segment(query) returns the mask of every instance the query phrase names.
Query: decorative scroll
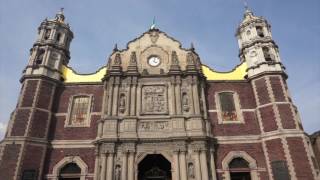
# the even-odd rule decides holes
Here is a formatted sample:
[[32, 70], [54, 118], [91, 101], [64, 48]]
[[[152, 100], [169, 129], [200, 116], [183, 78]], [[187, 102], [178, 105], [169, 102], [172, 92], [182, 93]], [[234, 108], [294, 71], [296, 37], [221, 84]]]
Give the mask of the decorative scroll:
[[167, 100], [167, 96], [166, 87], [162, 85], [158, 85], [154, 86], [144, 86], [142, 89], [142, 114], [166, 114], [168, 113]]
[[139, 130], [144, 131], [157, 131], [166, 130], [170, 129], [169, 124], [169, 122], [165, 121], [159, 121], [157, 122], [151, 121], [149, 122], [140, 122], [139, 125]]

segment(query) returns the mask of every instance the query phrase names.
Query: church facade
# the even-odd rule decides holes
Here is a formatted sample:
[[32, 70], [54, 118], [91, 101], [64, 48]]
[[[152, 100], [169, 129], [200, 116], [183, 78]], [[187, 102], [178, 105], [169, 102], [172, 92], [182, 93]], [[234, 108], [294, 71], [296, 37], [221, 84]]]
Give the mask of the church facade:
[[69, 47], [73, 34], [62, 12], [58, 13], [54, 19], [44, 20], [40, 25], [37, 39], [30, 51], [29, 61], [20, 80], [22, 84], [19, 100], [10, 120], [5, 137], [1, 144], [0, 159], [0, 171], [1, 179], [33, 180], [37, 179], [64, 180], [194, 180], [308, 180], [319, 179], [319, 169], [308, 137], [302, 127], [298, 112], [290, 97], [286, 82], [287, 76], [279, 55], [278, 47], [272, 38], [270, 26], [264, 18], [255, 16], [250, 10], [246, 10], [244, 17], [236, 32], [240, 50], [239, 52], [240, 64], [229, 72], [217, 72], [204, 65], [193, 47], [183, 48], [181, 43], [158, 29], [152, 28], [127, 44], [127, 48], [120, 50], [116, 46], [107, 61], [107, 65], [92, 74], [83, 75], [75, 73], [68, 65], [70, 57]]

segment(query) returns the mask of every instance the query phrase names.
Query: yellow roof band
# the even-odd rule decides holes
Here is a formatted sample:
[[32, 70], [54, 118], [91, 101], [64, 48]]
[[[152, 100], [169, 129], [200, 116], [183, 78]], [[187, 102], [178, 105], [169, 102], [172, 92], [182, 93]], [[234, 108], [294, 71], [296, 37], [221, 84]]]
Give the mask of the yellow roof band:
[[226, 72], [218, 72], [211, 69], [207, 66], [206, 65], [202, 65], [202, 69], [203, 73], [207, 78], [207, 80], [244, 80], [245, 78], [247, 66], [246, 63], [243, 63], [235, 67], [232, 71]]
[[[101, 82], [102, 79], [106, 73], [106, 68], [105, 66], [101, 68], [96, 72], [91, 74], [77, 74], [71, 67], [63, 66], [62, 69], [63, 77], [65, 81], [65, 83], [82, 83]], [[204, 74], [207, 78], [207, 80], [244, 80], [245, 78], [247, 66], [246, 63], [242, 63], [232, 70], [233, 71], [227, 72], [218, 72], [211, 69], [207, 66], [206, 65], [202, 65], [202, 69]]]
[[101, 82], [102, 79], [106, 73], [106, 68], [105, 66], [101, 68], [96, 72], [91, 74], [77, 74], [71, 67], [63, 66], [62, 69], [63, 77], [65, 81], [63, 82], [68, 83], [79, 83], [96, 82]]

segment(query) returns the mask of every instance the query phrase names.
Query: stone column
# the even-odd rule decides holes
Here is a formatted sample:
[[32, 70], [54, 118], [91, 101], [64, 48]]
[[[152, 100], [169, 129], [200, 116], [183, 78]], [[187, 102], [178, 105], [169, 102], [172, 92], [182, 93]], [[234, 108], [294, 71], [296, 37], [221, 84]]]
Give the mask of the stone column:
[[201, 168], [201, 172], [202, 180], [209, 180], [208, 173], [207, 159], [206, 150], [201, 150], [200, 153], [200, 158]]
[[114, 157], [114, 153], [108, 153], [107, 160], [107, 180], [113, 180], [113, 169], [114, 169], [113, 165]]
[[214, 151], [212, 150], [210, 150], [210, 160], [211, 168], [212, 180], [217, 180], [216, 173], [215, 163], [214, 156]]
[[100, 173], [99, 170], [100, 172], [100, 164], [99, 151], [97, 147], [95, 154], [96, 158], [95, 156], [95, 163], [94, 176], [94, 180], [98, 180], [99, 178], [98, 177]]
[[175, 93], [176, 101], [176, 113], [180, 115], [181, 113], [182, 115], [181, 104], [181, 81], [180, 76], [177, 76], [176, 79]]
[[106, 170], [107, 166], [106, 168], [107, 162], [106, 153], [102, 153], [101, 156], [101, 162], [102, 160], [101, 165], [100, 180], [105, 180], [106, 178]]
[[130, 116], [135, 116], [136, 114], [136, 96], [137, 98], [136, 89], [137, 85], [136, 81], [136, 77], [133, 77], [132, 80], [131, 96], [130, 99], [131, 97], [130, 106]]
[[112, 106], [113, 104], [112, 111], [112, 115], [115, 116], [118, 114], [118, 99], [119, 89], [120, 81], [120, 77], [116, 77], [115, 82], [114, 88], [114, 92], [112, 96], [113, 96], [113, 101]]
[[195, 114], [198, 114], [196, 115], [200, 114], [200, 110], [199, 97], [198, 89], [198, 85], [197, 81], [198, 81], [196, 77], [193, 77], [192, 82], [193, 99], [194, 103], [194, 108]]
[[187, 180], [187, 169], [186, 165], [187, 167], [186, 162], [186, 151], [181, 151], [179, 154], [179, 158], [180, 162], [179, 160], [180, 170], [180, 176], [181, 180]]
[[174, 165], [174, 174], [175, 172], [174, 176], [175, 175], [173, 180], [180, 180], [180, 172], [179, 168], [180, 170], [179, 165], [179, 153], [178, 151], [174, 151], [173, 153]]
[[194, 156], [195, 166], [195, 174], [196, 180], [202, 180], [201, 176], [201, 172], [200, 163], [199, 151], [194, 151], [194, 155], [192, 156]]
[[112, 99], [113, 95], [113, 82], [114, 80], [112, 76], [109, 81], [110, 81], [109, 84], [108, 91], [108, 95], [107, 110], [107, 115], [111, 116], [112, 112], [112, 101], [113, 97]]
[[134, 152], [130, 152], [129, 154], [128, 161], [128, 180], [134, 180], [134, 174], [135, 176], [134, 172], [135, 168], [134, 170], [134, 157], [135, 153]]
[[121, 177], [122, 175], [121, 179], [123, 180], [127, 180], [127, 160], [128, 162], [127, 156], [127, 152], [123, 152], [122, 161], [122, 169], [121, 167], [122, 171]]
[[97, 139], [98, 137], [101, 138], [103, 133], [103, 121], [100, 121], [98, 124], [98, 126]]
[[171, 84], [169, 93], [170, 93], [169, 97], [171, 100], [171, 108], [172, 110], [170, 111], [172, 115], [175, 115], [176, 113], [176, 100], [175, 96], [176, 98], [175, 91], [175, 80], [173, 75], [171, 78]]

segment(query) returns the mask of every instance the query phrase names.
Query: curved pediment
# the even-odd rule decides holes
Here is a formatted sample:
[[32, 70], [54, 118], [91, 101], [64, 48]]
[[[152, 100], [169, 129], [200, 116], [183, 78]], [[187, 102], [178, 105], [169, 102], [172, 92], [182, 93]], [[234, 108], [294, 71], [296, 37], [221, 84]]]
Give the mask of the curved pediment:
[[[170, 70], [170, 66], [174, 64], [180, 68], [183, 71], [187, 69], [188, 61], [187, 62], [188, 56], [192, 58], [192, 62], [188, 62], [195, 66], [195, 69], [200, 69], [199, 63], [200, 59], [196, 53], [191, 49], [186, 49], [182, 48], [181, 43], [174, 39], [170, 37], [166, 34], [156, 29], [151, 29], [143, 34], [143, 35], [129, 42], [126, 49], [122, 50], [115, 50], [109, 59], [108, 66], [110, 68], [116, 66], [124, 72], [128, 71], [128, 66], [136, 66], [138, 73], [143, 74], [167, 74]], [[137, 61], [130, 65], [133, 52], [135, 57], [134, 59]], [[153, 57], [157, 58], [153, 61], [149, 59]]]
[[[193, 48], [189, 49], [182, 48], [182, 44], [178, 41], [157, 29], [151, 29], [127, 44], [127, 48], [121, 50], [115, 49], [109, 58], [108, 64], [92, 74], [78, 74], [71, 68], [63, 65], [62, 73], [66, 83], [82, 83], [101, 82], [104, 76], [115, 71], [119, 71], [121, 73], [127, 73], [131, 71], [136, 71], [136, 73], [144, 75], [144, 74], [157, 75], [165, 74], [171, 72], [172, 70], [180, 72], [190, 70], [190, 68], [204, 75], [209, 80], [244, 80], [246, 75], [246, 63], [243, 63], [237, 66], [232, 70], [228, 72], [220, 72], [213, 70], [207, 66], [202, 64], [199, 57]], [[150, 65], [149, 61], [151, 57], [156, 57]]]

